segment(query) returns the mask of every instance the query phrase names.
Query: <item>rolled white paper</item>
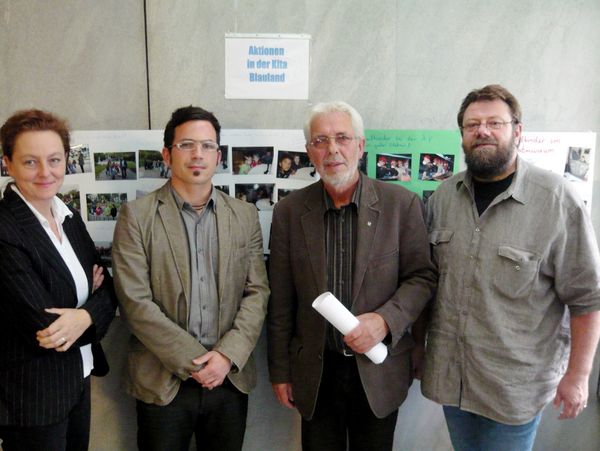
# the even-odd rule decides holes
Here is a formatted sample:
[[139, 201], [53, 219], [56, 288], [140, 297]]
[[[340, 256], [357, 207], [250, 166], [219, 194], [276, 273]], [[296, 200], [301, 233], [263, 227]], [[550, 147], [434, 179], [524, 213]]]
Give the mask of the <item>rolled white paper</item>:
[[[330, 292], [325, 292], [319, 296], [313, 301], [312, 306], [315, 309], [339, 331], [344, 335], [347, 334], [359, 324], [359, 320]], [[378, 364], [382, 363], [387, 356], [387, 348], [384, 344], [380, 342], [364, 354], [374, 363]]]

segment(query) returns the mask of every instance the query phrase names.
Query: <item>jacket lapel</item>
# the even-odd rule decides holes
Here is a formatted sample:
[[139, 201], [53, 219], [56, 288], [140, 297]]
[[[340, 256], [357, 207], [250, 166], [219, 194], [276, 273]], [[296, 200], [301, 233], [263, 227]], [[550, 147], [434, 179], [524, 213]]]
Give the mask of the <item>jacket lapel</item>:
[[7, 190], [4, 196], [8, 206], [15, 218], [16, 222], [23, 231], [25, 237], [29, 237], [32, 248], [32, 251], [36, 253], [47, 263], [49, 268], [54, 268], [56, 273], [66, 281], [68, 282], [70, 287], [76, 292], [75, 284], [70, 272], [56, 248], [50, 239], [37, 218], [30, 209], [16, 193], [11, 190]]
[[319, 293], [322, 293], [327, 290], [327, 278], [325, 250], [325, 243], [324, 218], [325, 210], [322, 187], [322, 182], [312, 184], [312, 188], [308, 194], [305, 203], [306, 212], [301, 217], [301, 221], [305, 243], [313, 274]]
[[224, 296], [224, 290], [228, 283], [228, 271], [231, 254], [231, 245], [233, 241], [231, 234], [231, 211], [225, 200], [217, 190], [217, 201], [215, 207], [216, 220], [217, 224], [218, 248], [218, 279], [217, 283], [219, 306]]
[[169, 181], [160, 190], [157, 196], [158, 202], [158, 214], [163, 224], [168, 243], [164, 244], [169, 246], [175, 266], [174, 270], [179, 278], [184, 294], [187, 308], [186, 315], [189, 310], [190, 294], [189, 249], [186, 231], [181, 218], [181, 215], [171, 191], [171, 185]]
[[371, 252], [379, 223], [380, 210], [377, 205], [378, 199], [373, 183], [366, 177], [362, 177], [362, 190], [360, 195], [357, 230], [357, 245], [355, 257], [355, 265], [352, 289], [352, 302], [353, 306], [362, 285], [367, 267], [370, 260]]

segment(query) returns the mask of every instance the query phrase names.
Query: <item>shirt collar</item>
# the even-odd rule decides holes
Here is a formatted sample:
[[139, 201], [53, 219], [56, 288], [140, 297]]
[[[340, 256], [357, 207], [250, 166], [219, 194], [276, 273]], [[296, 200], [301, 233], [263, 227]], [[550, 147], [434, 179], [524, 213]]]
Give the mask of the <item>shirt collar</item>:
[[[55, 195], [52, 200], [51, 210], [53, 216], [58, 223], [62, 224], [66, 217], [72, 218], [73, 214], [72, 211], [68, 208], [66, 204]], [[28, 206], [32, 212], [34, 214], [41, 224], [48, 224], [48, 220], [26, 199], [14, 183], [11, 188], [24, 202]]]
[[[171, 185], [170, 189], [177, 206], [180, 211], [186, 209], [190, 209], [193, 211], [195, 211], [191, 205], [191, 204], [186, 201], [179, 195], [175, 189]], [[205, 207], [206, 210], [213, 208], [216, 203], [216, 190], [213, 185], [211, 193]]]
[[[510, 185], [503, 194], [503, 198], [507, 198], [511, 197], [524, 205], [527, 201], [527, 191], [526, 187], [527, 181], [528, 164], [521, 156], [517, 155], [515, 175]], [[473, 193], [473, 179], [471, 173], [467, 170], [457, 176], [456, 184], [456, 188], [458, 191], [462, 185], [470, 192]]]

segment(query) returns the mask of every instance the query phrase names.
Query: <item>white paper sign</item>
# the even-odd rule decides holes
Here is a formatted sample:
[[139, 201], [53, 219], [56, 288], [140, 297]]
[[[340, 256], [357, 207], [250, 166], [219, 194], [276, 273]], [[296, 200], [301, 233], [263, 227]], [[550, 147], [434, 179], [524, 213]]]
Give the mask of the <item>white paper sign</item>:
[[225, 34], [225, 99], [281, 99], [308, 100], [309, 60], [309, 51], [310, 35], [303, 35]]

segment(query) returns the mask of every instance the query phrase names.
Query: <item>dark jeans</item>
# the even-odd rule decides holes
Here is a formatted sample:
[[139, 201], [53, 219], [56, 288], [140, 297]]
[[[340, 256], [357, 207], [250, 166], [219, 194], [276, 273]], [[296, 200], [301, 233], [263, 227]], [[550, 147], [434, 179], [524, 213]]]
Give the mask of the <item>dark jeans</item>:
[[311, 420], [302, 420], [302, 445], [304, 451], [377, 451], [392, 450], [395, 427], [398, 413], [397, 410], [381, 420], [374, 415], [368, 403], [359, 375], [355, 357], [348, 357], [332, 352], [326, 352], [325, 356], [323, 373], [319, 390], [315, 412]]
[[248, 396], [239, 391], [226, 379], [223, 385], [212, 390], [204, 389], [193, 378], [182, 383], [174, 400], [166, 406], [160, 406], [137, 401], [138, 434], [137, 438], [138, 446], [141, 451], [188, 451], [192, 435], [195, 435], [197, 451], [228, 451], [241, 450], [245, 431], [248, 402]]
[[73, 408], [65, 420], [57, 424], [27, 427], [0, 426], [0, 437], [2, 441], [2, 450], [7, 451], [84, 451], [88, 450], [90, 428], [90, 377], [84, 378], [83, 390], [79, 401]]

